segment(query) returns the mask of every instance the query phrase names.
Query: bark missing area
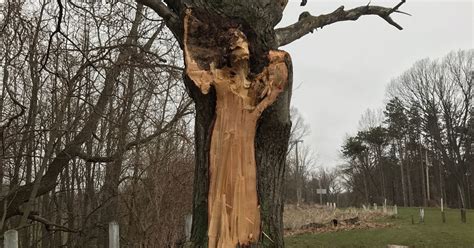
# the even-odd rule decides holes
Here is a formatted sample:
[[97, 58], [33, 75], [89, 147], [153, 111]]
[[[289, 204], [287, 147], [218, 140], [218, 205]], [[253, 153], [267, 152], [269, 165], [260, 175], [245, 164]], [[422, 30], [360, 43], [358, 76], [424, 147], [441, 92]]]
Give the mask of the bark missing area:
[[[216, 110], [215, 123], [213, 127], [210, 148], [210, 162], [209, 167], [210, 177], [208, 199], [208, 227], [209, 247], [235, 247], [239, 244], [245, 246], [257, 242], [260, 235], [260, 213], [257, 194], [257, 180], [254, 142], [255, 138], [257, 121], [263, 111], [274, 102], [285, 87], [288, 81], [288, 69], [285, 61], [289, 59], [289, 55], [283, 51], [269, 51], [267, 57], [269, 63], [261, 72], [255, 75], [251, 73], [249, 62], [251, 56], [248, 39], [237, 23], [233, 21], [220, 20], [218, 24], [214, 23], [210, 24], [191, 15], [191, 11], [187, 9], [184, 21], [184, 45], [186, 72], [205, 95], [212, 85], [216, 91]], [[212, 39], [219, 37], [216, 41]]]

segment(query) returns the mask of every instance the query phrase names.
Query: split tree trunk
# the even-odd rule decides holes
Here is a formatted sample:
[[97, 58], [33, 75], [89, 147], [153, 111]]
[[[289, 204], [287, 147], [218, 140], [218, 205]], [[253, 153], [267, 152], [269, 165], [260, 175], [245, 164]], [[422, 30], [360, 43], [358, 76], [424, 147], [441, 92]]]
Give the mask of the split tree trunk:
[[256, 172], [254, 148], [254, 141], [256, 129], [256, 123], [258, 116], [246, 110], [241, 97], [234, 94], [228, 84], [216, 86], [217, 101], [216, 106], [216, 119], [212, 132], [210, 156], [210, 184], [208, 201], [209, 217], [209, 247], [215, 247], [219, 243], [218, 247], [233, 247], [236, 243], [246, 244], [255, 240], [259, 233], [260, 217], [258, 209], [256, 186]]
[[[250, 55], [249, 42], [246, 36], [240, 29], [232, 27], [232, 23], [221, 24], [211, 27], [191, 15], [189, 10], [185, 18], [184, 45], [186, 68], [187, 74], [199, 88], [202, 93], [207, 94], [212, 86], [215, 91], [216, 98], [215, 119], [210, 131], [209, 174], [209, 187], [207, 199], [208, 221], [208, 247], [226, 247], [247, 246], [257, 242], [260, 237], [261, 220], [257, 190], [257, 169], [255, 151], [255, 138], [257, 130], [257, 121], [264, 110], [274, 102], [287, 85], [289, 60], [287, 53], [280, 51], [269, 51], [267, 55], [268, 63], [259, 74], [251, 74], [249, 60]], [[200, 35], [213, 31], [212, 37], [221, 37], [224, 41], [220, 43], [213, 41], [203, 41]], [[206, 15], [202, 19], [213, 18]], [[281, 225], [276, 231], [281, 232]], [[222, 62], [223, 57], [228, 59]], [[282, 156], [276, 157], [285, 160]], [[205, 222], [200, 220], [201, 224]]]

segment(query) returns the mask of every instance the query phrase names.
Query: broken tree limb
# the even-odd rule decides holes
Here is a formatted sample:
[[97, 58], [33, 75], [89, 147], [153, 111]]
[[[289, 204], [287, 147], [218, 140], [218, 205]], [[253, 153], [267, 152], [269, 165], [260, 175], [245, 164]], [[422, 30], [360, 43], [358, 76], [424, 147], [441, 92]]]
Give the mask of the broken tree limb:
[[317, 16], [312, 16], [307, 12], [303, 12], [305, 16], [300, 16], [299, 21], [289, 26], [275, 30], [277, 43], [279, 47], [290, 43], [300, 38], [318, 28], [320, 28], [333, 23], [345, 21], [354, 21], [365, 15], [377, 15], [393, 26], [400, 30], [404, 29], [400, 25], [393, 20], [390, 15], [395, 12], [398, 13], [408, 14], [398, 10], [405, 2], [405, 0], [403, 0], [392, 8], [368, 5], [355, 8], [345, 11], [343, 5], [331, 13]]

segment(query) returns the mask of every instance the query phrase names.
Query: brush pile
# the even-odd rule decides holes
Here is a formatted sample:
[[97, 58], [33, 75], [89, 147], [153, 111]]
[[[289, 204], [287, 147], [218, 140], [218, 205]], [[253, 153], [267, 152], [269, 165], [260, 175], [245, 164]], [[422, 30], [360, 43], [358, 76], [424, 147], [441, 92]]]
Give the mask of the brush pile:
[[285, 236], [289, 236], [304, 233], [321, 233], [348, 230], [358, 229], [381, 228], [391, 226], [392, 224], [383, 222], [383, 219], [393, 216], [391, 210], [385, 213], [380, 210], [367, 210], [355, 208], [335, 209], [319, 205], [302, 205], [300, 206], [290, 205], [285, 206], [283, 221], [284, 219]]

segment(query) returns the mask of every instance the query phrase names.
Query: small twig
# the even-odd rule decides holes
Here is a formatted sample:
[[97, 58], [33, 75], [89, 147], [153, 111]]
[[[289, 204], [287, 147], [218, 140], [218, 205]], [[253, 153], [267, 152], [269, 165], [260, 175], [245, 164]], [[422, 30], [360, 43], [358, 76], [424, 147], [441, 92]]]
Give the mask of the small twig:
[[389, 15], [398, 10], [400, 6], [401, 6], [407, 1], [405, 0], [401, 0], [396, 6], [391, 9], [391, 11], [387, 14]]
[[273, 243], [275, 242], [263, 231], [262, 232], [265, 236], [267, 238]]

